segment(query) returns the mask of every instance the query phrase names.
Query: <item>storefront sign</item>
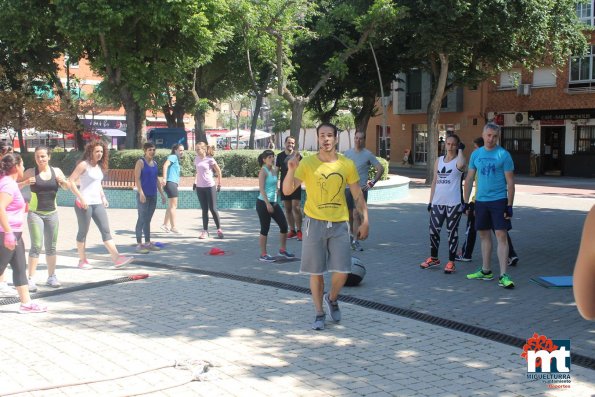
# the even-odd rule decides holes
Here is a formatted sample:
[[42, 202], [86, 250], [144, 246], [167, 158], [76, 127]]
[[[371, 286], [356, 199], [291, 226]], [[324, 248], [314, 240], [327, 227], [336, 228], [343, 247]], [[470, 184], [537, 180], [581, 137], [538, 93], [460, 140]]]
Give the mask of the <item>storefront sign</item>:
[[126, 129], [126, 121], [116, 120], [94, 119], [83, 119], [81, 120], [86, 130], [95, 130], [105, 128], [113, 129], [117, 129], [125, 131]]
[[557, 120], [542, 120], [544, 119], [540, 120], [540, 125], [543, 126], [561, 126], [565, 125], [565, 121], [563, 120], [555, 119]]
[[588, 119], [595, 118], [595, 109], [565, 109], [561, 110], [535, 111], [529, 112], [529, 118], [535, 120], [541, 120], [543, 125], [543, 120], [569, 120]]

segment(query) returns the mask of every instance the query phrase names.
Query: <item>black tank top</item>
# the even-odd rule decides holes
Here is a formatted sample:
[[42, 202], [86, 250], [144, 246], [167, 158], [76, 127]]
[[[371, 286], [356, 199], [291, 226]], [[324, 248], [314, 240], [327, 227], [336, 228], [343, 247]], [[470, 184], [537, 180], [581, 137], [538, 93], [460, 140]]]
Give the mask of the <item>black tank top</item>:
[[51, 175], [50, 180], [43, 180], [39, 174], [39, 169], [35, 166], [35, 184], [30, 185], [31, 194], [31, 200], [29, 204], [29, 210], [31, 211], [45, 213], [56, 211], [56, 197], [59, 186], [58, 182], [57, 182], [55, 173], [52, 167], [50, 167]]

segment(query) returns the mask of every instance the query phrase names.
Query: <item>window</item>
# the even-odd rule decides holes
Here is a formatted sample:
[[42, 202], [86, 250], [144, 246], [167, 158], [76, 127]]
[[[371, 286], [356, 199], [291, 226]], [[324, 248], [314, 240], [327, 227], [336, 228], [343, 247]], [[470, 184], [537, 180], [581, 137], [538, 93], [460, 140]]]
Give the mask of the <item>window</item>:
[[570, 81], [573, 82], [587, 82], [585, 81], [595, 80], [595, 68], [593, 64], [594, 56], [594, 48], [595, 46], [591, 46], [588, 51], [586, 55], [582, 57], [577, 57], [571, 58], [570, 73]]
[[414, 164], [427, 164], [428, 146], [428, 141], [427, 124], [413, 124], [414, 136]]
[[595, 154], [595, 126], [577, 126], [576, 131], [576, 138], [575, 140], [576, 144], [576, 148], [575, 153], [586, 153]]
[[532, 127], [504, 127], [502, 130], [501, 146], [503, 147], [511, 153], [524, 154], [529, 154], [531, 151], [531, 146], [532, 140], [531, 136], [532, 132]]
[[586, 3], [576, 3], [576, 12], [577, 16], [581, 21], [583, 23], [590, 26], [594, 26], [593, 1], [594, 0], [590, 0]]
[[513, 88], [517, 86], [520, 81], [521, 73], [520, 69], [510, 69], [512, 70], [502, 72], [500, 76], [500, 88], [504, 89]]
[[[382, 126], [380, 125], [376, 125], [377, 147], [376, 154], [377, 156], [381, 156], [382, 142]], [[386, 152], [385, 157], [386, 159], [390, 159], [390, 126], [387, 126], [386, 135]]]
[[446, 109], [448, 106], [448, 96], [445, 96], [442, 101], [441, 103], [441, 107], [442, 109]]
[[409, 71], [406, 76], [406, 95], [405, 106], [406, 110], [417, 110], [421, 109], [422, 78], [422, 73], [420, 69]]
[[549, 87], [556, 86], [556, 73], [554, 68], [538, 68], [534, 70], [533, 77], [533, 81], [532, 85], [535, 87]]

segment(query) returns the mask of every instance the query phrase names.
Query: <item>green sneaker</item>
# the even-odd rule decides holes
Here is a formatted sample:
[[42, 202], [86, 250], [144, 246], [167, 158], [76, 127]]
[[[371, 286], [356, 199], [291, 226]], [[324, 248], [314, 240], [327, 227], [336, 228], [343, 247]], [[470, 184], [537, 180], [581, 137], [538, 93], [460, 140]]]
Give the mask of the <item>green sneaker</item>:
[[507, 289], [511, 289], [515, 287], [514, 282], [513, 282], [508, 274], [504, 273], [499, 278], [499, 280], [498, 285]]
[[490, 271], [489, 273], [485, 274], [481, 268], [474, 273], [468, 274], [466, 277], [471, 280], [474, 279], [480, 280], [484, 280], [488, 281], [493, 279], [494, 277], [492, 272]]

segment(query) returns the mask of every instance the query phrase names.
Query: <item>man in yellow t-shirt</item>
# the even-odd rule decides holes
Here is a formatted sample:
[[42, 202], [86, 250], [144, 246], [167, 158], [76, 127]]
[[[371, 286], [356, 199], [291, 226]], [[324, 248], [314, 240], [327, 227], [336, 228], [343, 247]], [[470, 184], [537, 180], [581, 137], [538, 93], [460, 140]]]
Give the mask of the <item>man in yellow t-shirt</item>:
[[[332, 320], [336, 322], [340, 322], [341, 316], [337, 300], [339, 294], [351, 270], [351, 251], [348, 221], [349, 215], [345, 195], [345, 188], [349, 185], [357, 209], [362, 219], [357, 238], [363, 240], [367, 238], [369, 229], [367, 207], [359, 183], [359, 177], [353, 161], [338, 153], [336, 149], [338, 129], [331, 123], [321, 123], [317, 129], [319, 148], [318, 153], [299, 160], [300, 156], [296, 155], [288, 163], [288, 171], [282, 186], [284, 194], [290, 194], [304, 182], [306, 186], [307, 197], [304, 209], [306, 218], [303, 224], [303, 239], [300, 272], [310, 274], [310, 285], [316, 316], [312, 327], [315, 331], [324, 329], [326, 315], [322, 306], [325, 305]], [[331, 287], [329, 293], [324, 293], [324, 280], [323, 275], [326, 271], [331, 272]]]

